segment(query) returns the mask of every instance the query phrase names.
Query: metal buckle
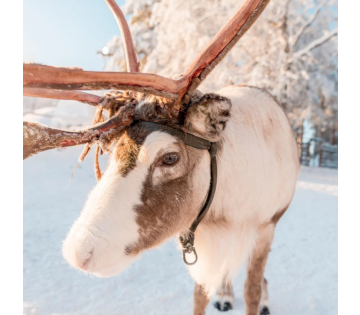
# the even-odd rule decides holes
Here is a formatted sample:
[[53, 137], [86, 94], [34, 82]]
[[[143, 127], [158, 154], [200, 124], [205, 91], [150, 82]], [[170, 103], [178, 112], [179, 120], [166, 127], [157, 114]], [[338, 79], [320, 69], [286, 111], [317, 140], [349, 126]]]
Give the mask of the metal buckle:
[[[182, 243], [183, 251], [183, 260], [185, 264], [189, 265], [193, 265], [197, 262], [198, 258], [196, 250], [194, 246], [194, 240], [195, 236], [193, 232], [191, 231], [189, 231], [185, 238], [181, 236], [179, 238], [181, 245]], [[186, 254], [192, 254], [190, 253], [194, 253], [195, 256], [195, 260], [192, 262], [188, 262], [186, 258]]]
[[[196, 250], [194, 246], [192, 246], [190, 245], [192, 244], [188, 243], [186, 248], [183, 249], [183, 260], [185, 264], [189, 265], [193, 265], [197, 262], [198, 258]], [[188, 262], [186, 258], [186, 254], [191, 254], [193, 252], [195, 256], [195, 260], [192, 262]]]

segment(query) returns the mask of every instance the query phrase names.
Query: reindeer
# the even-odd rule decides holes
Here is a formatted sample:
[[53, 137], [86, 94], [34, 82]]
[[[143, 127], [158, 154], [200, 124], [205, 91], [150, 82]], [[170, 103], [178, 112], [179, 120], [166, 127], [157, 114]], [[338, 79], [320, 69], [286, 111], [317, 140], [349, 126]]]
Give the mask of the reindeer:
[[[243, 264], [247, 261], [247, 275], [244, 294], [247, 315], [269, 314], [268, 294], [264, 271], [276, 225], [292, 200], [299, 168], [297, 149], [290, 125], [281, 106], [268, 92], [252, 86], [228, 86], [215, 93], [202, 94], [197, 87], [235, 44], [265, 8], [268, 0], [247, 0], [182, 76], [175, 79], [140, 73], [131, 36], [123, 14], [114, 1], [106, 0], [122, 29], [128, 69], [128, 73], [89, 72], [76, 69], [65, 69], [33, 64], [24, 64], [24, 95], [63, 99], [74, 99], [98, 107], [93, 126], [79, 131], [58, 130], [34, 123], [24, 122], [24, 158], [49, 149], [85, 144], [80, 162], [95, 144], [98, 151], [110, 154], [107, 170], [102, 175], [96, 157], [95, 166], [98, 183], [90, 194], [82, 212], [71, 228], [63, 244], [63, 255], [71, 266], [101, 277], [111, 277], [121, 272], [137, 259], [144, 251], [160, 245], [177, 234], [189, 272], [196, 282], [194, 292], [194, 315], [204, 314], [211, 297], [215, 296], [215, 307], [222, 311], [231, 310], [233, 301], [232, 281]], [[102, 98], [79, 90], [114, 89], [122, 90], [108, 93]], [[109, 119], [105, 121], [103, 113], [109, 111]]]

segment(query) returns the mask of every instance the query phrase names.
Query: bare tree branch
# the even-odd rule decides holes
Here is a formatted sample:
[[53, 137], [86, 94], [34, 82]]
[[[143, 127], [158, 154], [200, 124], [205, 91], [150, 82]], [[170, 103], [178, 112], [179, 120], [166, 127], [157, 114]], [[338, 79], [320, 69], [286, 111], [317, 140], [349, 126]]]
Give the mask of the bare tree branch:
[[294, 61], [298, 59], [305, 54], [306, 54], [312, 50], [313, 49], [323, 44], [329, 40], [334, 36], [338, 34], [338, 27], [327, 34], [315, 40], [308, 45], [302, 49], [298, 51], [292, 56], [288, 62], [288, 64], [290, 64], [294, 62]]
[[209, 13], [203, 16], [202, 17], [198, 22], [197, 20], [197, 26], [199, 25], [207, 19], [211, 17], [224, 17], [227, 15], [223, 14], [219, 14]]
[[314, 13], [305, 23], [299, 30], [292, 41], [292, 46], [291, 50], [292, 52], [297, 43], [304, 32], [314, 21], [318, 15], [321, 10], [324, 6], [328, 0], [323, 0], [316, 8]]
[[282, 36], [286, 44], [285, 47], [285, 52], [288, 53], [289, 51], [289, 47], [288, 28], [288, 16], [289, 6], [291, 2], [291, 0], [288, 0], [286, 3], [285, 8], [285, 12], [282, 19], [281, 26]]

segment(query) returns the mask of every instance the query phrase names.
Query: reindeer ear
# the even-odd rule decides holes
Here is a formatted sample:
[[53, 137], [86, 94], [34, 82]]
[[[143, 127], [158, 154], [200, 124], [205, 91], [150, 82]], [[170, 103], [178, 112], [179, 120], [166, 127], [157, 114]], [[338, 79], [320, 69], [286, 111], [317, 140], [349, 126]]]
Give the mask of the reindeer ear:
[[191, 133], [195, 133], [199, 134], [206, 139], [213, 142], [220, 140], [221, 133], [225, 128], [226, 124], [230, 117], [231, 102], [230, 99], [212, 93], [208, 93], [198, 97], [195, 96], [191, 101], [185, 122], [186, 129]]

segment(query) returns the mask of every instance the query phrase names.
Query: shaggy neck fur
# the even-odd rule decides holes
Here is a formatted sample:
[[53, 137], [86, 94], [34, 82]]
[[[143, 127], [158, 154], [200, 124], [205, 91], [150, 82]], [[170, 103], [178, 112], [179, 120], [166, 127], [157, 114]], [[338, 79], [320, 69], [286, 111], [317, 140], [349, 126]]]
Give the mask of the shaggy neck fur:
[[282, 109], [267, 92], [259, 89], [248, 87], [240, 89], [236, 87], [230, 87], [217, 92], [231, 99], [233, 105], [230, 119], [221, 137], [221, 149], [217, 156], [218, 168], [218, 182], [214, 200], [208, 214], [198, 228], [195, 238], [195, 245], [199, 258], [196, 264], [188, 267], [191, 274], [195, 281], [203, 286], [209, 295], [214, 295], [225, 279], [232, 280], [238, 273], [245, 260], [249, 258], [256, 241], [260, 225], [270, 221], [275, 214], [283, 209], [290, 203], [294, 190], [298, 169], [298, 159], [296, 155], [296, 149], [288, 121]]

